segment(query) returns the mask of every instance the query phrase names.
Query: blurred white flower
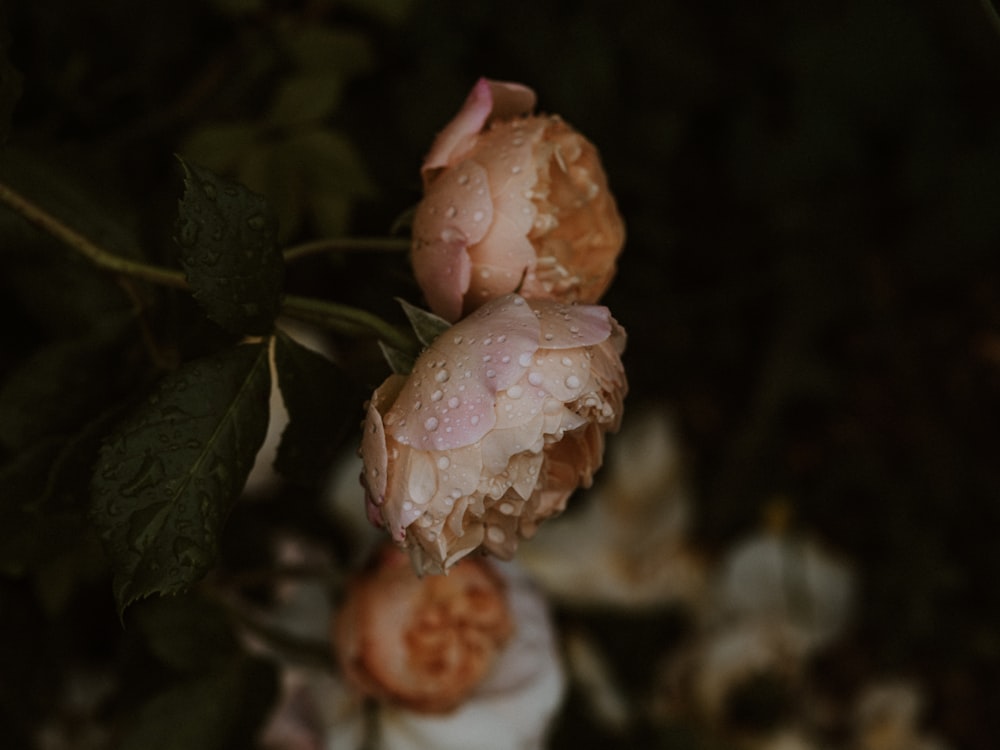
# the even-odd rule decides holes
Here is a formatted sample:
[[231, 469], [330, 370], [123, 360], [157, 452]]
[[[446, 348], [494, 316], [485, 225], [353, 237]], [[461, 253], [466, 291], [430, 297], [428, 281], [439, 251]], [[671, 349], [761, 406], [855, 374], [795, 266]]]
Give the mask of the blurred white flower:
[[[758, 679], [786, 687], [789, 698], [802, 687], [804, 660], [840, 634], [849, 617], [853, 595], [853, 573], [849, 566], [824, 552], [816, 542], [769, 530], [755, 533], [735, 546], [713, 573], [712, 594], [702, 614], [701, 627], [685, 650], [670, 656], [664, 671], [665, 701], [691, 701], [699, 713], [714, 723], [726, 724], [731, 701], [739, 689]], [[775, 706], [779, 711], [793, 706]]]
[[[528, 750], [543, 748], [547, 728], [562, 700], [564, 681], [556, 640], [544, 599], [527, 576], [512, 563], [496, 563], [508, 580], [510, 605], [515, 617], [516, 628], [514, 636], [500, 656], [491, 673], [467, 702], [448, 716], [431, 716], [386, 706], [380, 710], [379, 734], [381, 750]], [[327, 743], [327, 750], [334, 750], [340, 746]]]
[[580, 498], [579, 506], [554, 523], [542, 527], [534, 539], [520, 550], [519, 559], [554, 598], [572, 604], [636, 608], [656, 606], [671, 602], [697, 603], [704, 593], [705, 572], [702, 560], [691, 550], [686, 538], [691, 510], [676, 432], [670, 417], [660, 408], [639, 409], [626, 416], [621, 433], [608, 439], [608, 459], [600, 484]]
[[[287, 664], [282, 671], [282, 697], [261, 733], [261, 744], [269, 750], [359, 750], [366, 747], [381, 750], [468, 750], [530, 750], [544, 747], [546, 730], [562, 699], [565, 685], [556, 638], [544, 598], [525, 573], [512, 563], [493, 563], [507, 582], [507, 595], [515, 623], [514, 635], [499, 654], [489, 674], [464, 703], [449, 714], [424, 714], [387, 704], [367, 704], [362, 696], [331, 670], [300, 664]], [[330, 607], [312, 612], [313, 629], [328, 628]], [[303, 593], [303, 599], [316, 603], [314, 596]], [[296, 629], [301, 633], [311, 629], [303, 626]]]
[[711, 618], [717, 623], [737, 623], [756, 622], [785, 631], [789, 646], [801, 657], [824, 645], [841, 632], [849, 617], [854, 589], [853, 574], [849, 566], [825, 552], [814, 541], [789, 535], [764, 531], [748, 538], [736, 546], [724, 560], [717, 574]]

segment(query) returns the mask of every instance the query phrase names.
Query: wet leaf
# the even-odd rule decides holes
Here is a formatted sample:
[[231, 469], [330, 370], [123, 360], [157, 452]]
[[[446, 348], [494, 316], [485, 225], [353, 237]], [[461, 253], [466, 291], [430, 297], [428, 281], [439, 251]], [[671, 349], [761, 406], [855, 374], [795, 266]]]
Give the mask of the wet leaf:
[[450, 323], [439, 316], [415, 306], [400, 297], [396, 299], [402, 307], [417, 337], [424, 346], [428, 346], [443, 332], [451, 327]]
[[196, 299], [210, 319], [230, 332], [245, 334], [263, 334], [270, 331], [280, 308], [284, 270], [282, 257], [277, 245], [277, 224], [263, 197], [238, 184], [180, 160], [185, 172], [185, 192], [180, 202], [175, 239], [181, 250], [180, 259]]
[[290, 420], [282, 436], [276, 460], [276, 469], [291, 480], [305, 484], [312, 484], [322, 479], [351, 426], [359, 422], [362, 416], [358, 410], [360, 396], [355, 393], [351, 383], [342, 370], [324, 356], [298, 343], [284, 334], [279, 334], [276, 341], [275, 359], [279, 385]]
[[216, 560], [219, 530], [240, 492], [267, 431], [270, 378], [266, 344], [237, 346], [186, 364], [162, 380], [155, 392], [104, 441], [92, 482], [92, 519], [98, 528], [114, 568], [114, 591], [120, 613], [132, 602], [155, 593], [168, 594], [182, 591], [206, 572]]

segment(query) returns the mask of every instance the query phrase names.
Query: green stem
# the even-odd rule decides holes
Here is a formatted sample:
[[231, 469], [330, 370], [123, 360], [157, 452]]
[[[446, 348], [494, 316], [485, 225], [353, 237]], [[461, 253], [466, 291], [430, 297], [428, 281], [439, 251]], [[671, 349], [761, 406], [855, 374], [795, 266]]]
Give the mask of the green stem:
[[0, 202], [4, 203], [34, 226], [79, 252], [99, 268], [117, 274], [179, 289], [189, 289], [187, 282], [181, 271], [167, 269], [126, 259], [108, 252], [95, 244], [6, 185], [0, 182]]
[[323, 326], [350, 336], [374, 336], [393, 347], [405, 351], [412, 350], [414, 343], [412, 338], [404, 332], [373, 314], [360, 309], [327, 301], [291, 295], [285, 295], [283, 302], [282, 312], [291, 317]]
[[330, 252], [359, 251], [376, 252], [400, 252], [408, 250], [411, 244], [410, 240], [406, 238], [383, 237], [377, 238], [328, 238], [305, 243], [286, 248], [283, 252], [285, 262], [290, 263], [305, 257]]
[[[183, 272], [124, 259], [96, 245], [38, 206], [6, 185], [0, 182], [0, 202], [6, 205], [33, 225], [81, 254], [99, 268], [124, 277], [142, 280], [182, 290], [191, 290]], [[407, 334], [373, 314], [356, 308], [316, 299], [288, 295], [284, 298], [283, 312], [292, 317], [321, 325], [350, 336], [375, 336], [391, 346], [406, 351], [412, 348], [412, 340]], [[349, 243], [353, 247], [366, 246], [387, 248], [390, 242], [398, 247], [401, 240], [374, 239], [370, 241], [354, 239], [310, 243], [291, 249], [293, 259], [316, 251], [310, 247], [322, 245], [329, 248], [332, 243]]]

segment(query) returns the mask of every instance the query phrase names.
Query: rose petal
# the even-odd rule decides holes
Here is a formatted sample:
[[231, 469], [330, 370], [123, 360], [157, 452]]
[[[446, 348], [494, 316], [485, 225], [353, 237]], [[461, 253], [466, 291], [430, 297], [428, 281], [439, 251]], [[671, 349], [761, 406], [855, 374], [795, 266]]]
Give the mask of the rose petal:
[[536, 97], [531, 89], [521, 84], [493, 81], [481, 77], [474, 86], [459, 112], [437, 136], [425, 160], [421, 170], [426, 182], [434, 178], [434, 170], [444, 167], [458, 155], [469, 138], [480, 132], [490, 117], [507, 118], [529, 113], [535, 107]]
[[610, 311], [606, 307], [594, 305], [571, 305], [545, 300], [532, 300], [530, 303], [539, 320], [542, 335], [541, 346], [548, 349], [561, 349], [596, 345], [607, 339], [612, 334], [612, 328]]

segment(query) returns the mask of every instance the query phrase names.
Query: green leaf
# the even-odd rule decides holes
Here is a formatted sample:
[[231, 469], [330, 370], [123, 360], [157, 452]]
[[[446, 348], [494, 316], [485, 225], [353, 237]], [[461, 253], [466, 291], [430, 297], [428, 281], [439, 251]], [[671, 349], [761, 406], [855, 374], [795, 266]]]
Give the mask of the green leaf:
[[419, 341], [425, 346], [429, 346], [437, 337], [451, 326], [449, 322], [430, 312], [415, 306], [401, 298], [396, 298], [403, 309]]
[[197, 673], [221, 664], [239, 654], [239, 646], [224, 610], [203, 598], [189, 594], [185, 596], [142, 601], [130, 612], [143, 632], [150, 650], [164, 663], [180, 672]]
[[279, 385], [290, 420], [282, 436], [275, 464], [278, 471], [293, 481], [304, 484], [314, 484], [323, 478], [352, 424], [359, 422], [362, 416], [356, 410], [361, 400], [343, 371], [322, 355], [298, 343], [286, 335], [279, 333], [276, 340], [275, 361]]
[[134, 720], [127, 729], [120, 745], [121, 750], [224, 750], [228, 748], [254, 746], [253, 737], [277, 696], [277, 681], [273, 667], [262, 660], [242, 658], [230, 660], [223, 668], [214, 670], [200, 677], [180, 682], [157, 695], [140, 708]]
[[266, 344], [237, 346], [186, 364], [162, 380], [154, 393], [104, 441], [92, 482], [91, 518], [99, 530], [114, 569], [114, 591], [120, 613], [133, 602], [155, 593], [170, 594], [181, 591], [200, 578], [216, 561], [220, 528], [241, 490], [267, 431], [270, 379]]
[[19, 364], [0, 385], [0, 446], [16, 451], [34, 443], [42, 437], [70, 434], [91, 417], [96, 406], [118, 399], [122, 387], [120, 367], [128, 344], [121, 341], [121, 326], [108, 326], [107, 330], [95, 331], [89, 335], [55, 341], [39, 349]]
[[408, 375], [412, 370], [416, 360], [414, 355], [391, 346], [380, 340], [378, 344], [385, 360], [389, 365], [394, 374]]
[[277, 127], [285, 127], [320, 122], [332, 113], [339, 103], [344, 82], [341, 77], [326, 72], [317, 74], [301, 74], [290, 77], [282, 82], [276, 93], [267, 118], [270, 125]]
[[283, 259], [277, 245], [277, 224], [263, 197], [238, 184], [180, 160], [185, 172], [185, 193], [179, 204], [179, 215], [176, 225], [176, 240], [181, 249], [180, 259], [195, 297], [209, 318], [230, 332], [241, 334], [264, 334], [270, 332], [280, 308], [284, 270]]

